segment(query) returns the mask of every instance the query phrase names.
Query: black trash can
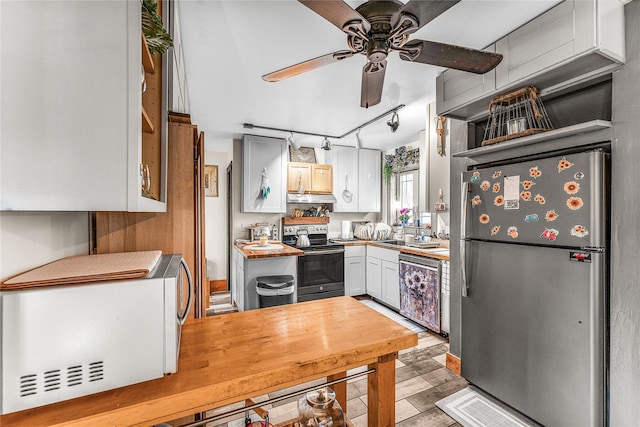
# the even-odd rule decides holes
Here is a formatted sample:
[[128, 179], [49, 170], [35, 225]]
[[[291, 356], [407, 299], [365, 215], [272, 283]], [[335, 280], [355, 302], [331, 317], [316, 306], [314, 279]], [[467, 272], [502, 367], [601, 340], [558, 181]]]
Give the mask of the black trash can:
[[263, 276], [257, 277], [256, 291], [259, 297], [259, 307], [261, 308], [294, 303], [293, 302], [294, 286], [294, 276], [290, 275], [275, 275], [273, 276]]

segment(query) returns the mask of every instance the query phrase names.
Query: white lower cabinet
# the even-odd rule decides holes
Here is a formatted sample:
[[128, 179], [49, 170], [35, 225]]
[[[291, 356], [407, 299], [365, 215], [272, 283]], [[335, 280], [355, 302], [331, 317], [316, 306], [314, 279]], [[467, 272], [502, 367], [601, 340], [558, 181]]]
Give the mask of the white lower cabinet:
[[366, 246], [362, 245], [363, 246], [345, 246], [344, 265], [344, 273], [345, 295], [353, 296], [366, 294]]
[[399, 310], [400, 303], [398, 270], [399, 264], [399, 251], [391, 249], [386, 249], [373, 246], [367, 247], [366, 265], [367, 285], [367, 294], [377, 299], [391, 307]]
[[367, 294], [375, 298], [381, 299], [381, 260], [378, 258], [367, 256], [366, 259], [366, 288]]
[[382, 301], [394, 308], [399, 310], [400, 306], [399, 275], [399, 261], [393, 262], [385, 260], [382, 260], [382, 283], [381, 285]]

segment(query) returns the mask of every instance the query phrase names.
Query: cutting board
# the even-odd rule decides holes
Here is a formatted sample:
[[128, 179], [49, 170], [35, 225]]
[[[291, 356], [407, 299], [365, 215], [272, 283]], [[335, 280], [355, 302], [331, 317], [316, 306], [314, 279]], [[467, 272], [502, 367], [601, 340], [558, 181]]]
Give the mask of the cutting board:
[[141, 251], [78, 256], [64, 258], [15, 276], [0, 284], [0, 290], [11, 290], [58, 285], [80, 284], [90, 282], [123, 279], [132, 279], [146, 276], [155, 266], [162, 255], [162, 251]]

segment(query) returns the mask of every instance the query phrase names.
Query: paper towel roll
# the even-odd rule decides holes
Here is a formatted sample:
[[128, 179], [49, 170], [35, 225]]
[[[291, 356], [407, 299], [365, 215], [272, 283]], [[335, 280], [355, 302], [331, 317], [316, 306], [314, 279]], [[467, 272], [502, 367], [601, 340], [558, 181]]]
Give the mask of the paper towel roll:
[[352, 230], [351, 221], [346, 220], [342, 220], [344, 221], [341, 221], [341, 238], [345, 238], [346, 239], [351, 238], [352, 234]]

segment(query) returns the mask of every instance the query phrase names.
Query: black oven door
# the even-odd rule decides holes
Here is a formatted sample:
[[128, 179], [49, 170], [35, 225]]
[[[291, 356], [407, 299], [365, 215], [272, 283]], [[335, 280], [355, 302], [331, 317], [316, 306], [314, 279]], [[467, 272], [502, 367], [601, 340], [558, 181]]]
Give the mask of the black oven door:
[[344, 295], [344, 248], [336, 249], [305, 250], [304, 256], [298, 257], [298, 262], [297, 301], [299, 302]]

